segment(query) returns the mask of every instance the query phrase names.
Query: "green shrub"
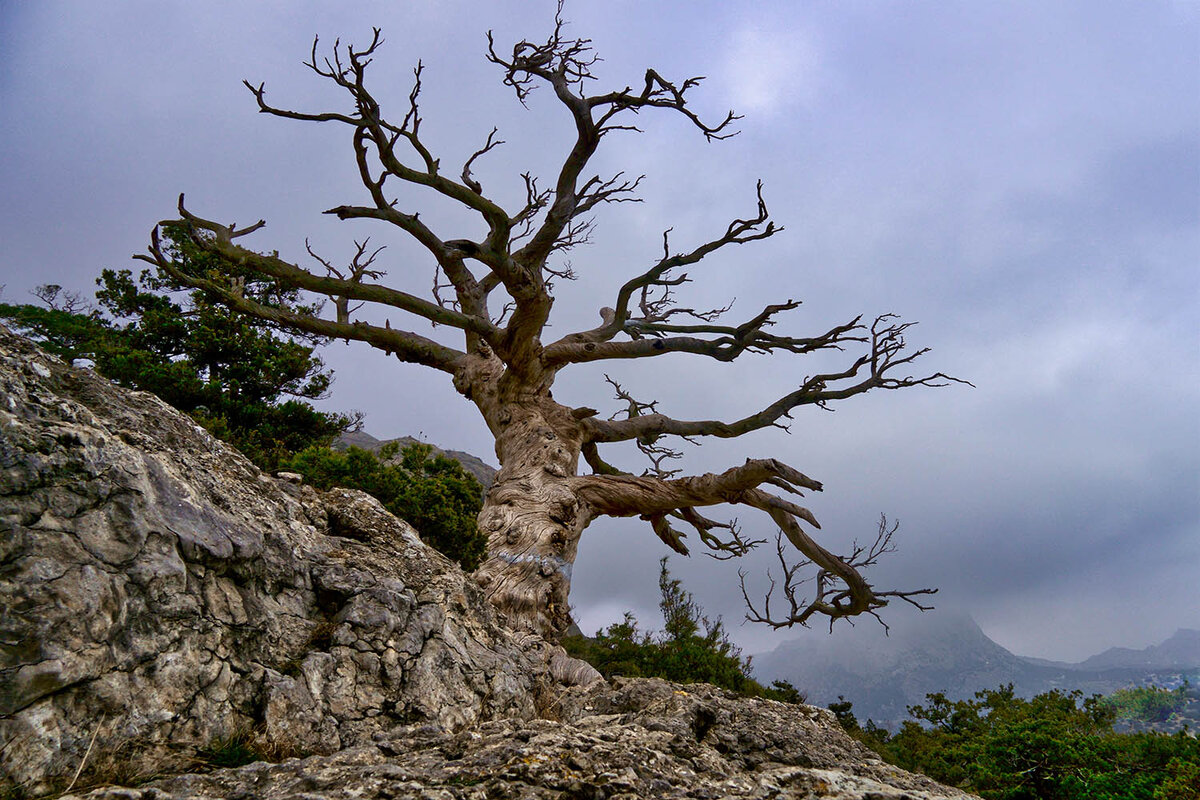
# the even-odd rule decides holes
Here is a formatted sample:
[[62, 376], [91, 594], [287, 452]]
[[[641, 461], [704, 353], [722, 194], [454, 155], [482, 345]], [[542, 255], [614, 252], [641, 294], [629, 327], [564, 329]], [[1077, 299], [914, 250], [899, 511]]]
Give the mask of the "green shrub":
[[[69, 363], [88, 362], [96, 372], [121, 386], [153, 393], [178, 410], [188, 414], [213, 435], [230, 443], [264, 470], [275, 470], [281, 460], [306, 447], [328, 445], [358, 422], [358, 416], [318, 411], [305, 401], [325, 398], [333, 378], [314, 351], [324, 340], [316, 336], [285, 333], [271, 323], [238, 314], [208, 298], [202, 291], [188, 289], [164, 274], [145, 270], [135, 279], [131, 271], [105, 269], [97, 280], [96, 307], [58, 285], [43, 285], [34, 292], [43, 305], [0, 303], [0, 320]], [[241, 275], [243, 294], [261, 304], [287, 305], [303, 312], [298, 291], [260, 275]], [[186, 244], [172, 243], [169, 249], [181, 271], [204, 274], [212, 259]]]
[[837, 702], [831, 703], [826, 707], [832, 711], [843, 730], [853, 738], [879, 753], [890, 737], [890, 733], [884, 728], [876, 725], [873, 720], [868, 720], [865, 726], [861, 725], [852, 711], [853, 703], [847, 700], [840, 694]]
[[299, 473], [311, 484], [319, 488], [343, 487], [362, 490], [374, 496], [390, 511], [413, 526], [424, 541], [470, 571], [477, 568], [486, 550], [486, 537], [477, 528], [477, 517], [482, 507], [483, 488], [456, 460], [440, 455], [433, 455], [431, 445], [414, 443], [400, 451], [398, 443], [392, 442], [382, 448], [379, 454], [353, 446], [342, 452], [325, 447], [311, 447], [280, 463], [281, 468]]
[[197, 759], [207, 765], [218, 768], [234, 768], [246, 765], [263, 759], [254, 746], [252, 733], [245, 730], [239, 730], [228, 736], [215, 738], [207, 747], [201, 748], [197, 753]]
[[1165, 721], [1175, 712], [1181, 710], [1187, 703], [1187, 685], [1171, 690], [1150, 686], [1121, 689], [1103, 699], [1103, 704], [1112, 709], [1118, 718], [1126, 718], [1150, 723]]
[[703, 682], [749, 695], [793, 703], [802, 703], [805, 697], [787, 681], [775, 681], [767, 688], [752, 678], [750, 659], [742, 659], [740, 649], [729, 640], [720, 619], [713, 621], [706, 617], [691, 593], [686, 591], [679, 580], [671, 577], [667, 568], [667, 558], [662, 558], [660, 570], [660, 606], [664, 621], [664, 632], [657, 636], [639, 630], [636, 616], [627, 612], [623, 621], [598, 632], [593, 638], [580, 636], [566, 637], [562, 643], [567, 652], [592, 664], [606, 677], [658, 677], [678, 683]]
[[1200, 763], [1200, 741], [1185, 733], [1170, 736], [1156, 733], [1119, 734], [1111, 729], [1116, 715], [1112, 705], [1098, 696], [1084, 698], [1081, 692], [1050, 691], [1027, 700], [1016, 696], [1012, 684], [995, 690], [979, 691], [972, 700], [951, 701], [941, 693], [927, 695], [927, 705], [909, 707], [911, 717], [893, 737], [872, 725], [860, 730], [846, 702], [831, 706], [849, 732], [893, 764], [994, 800], [1197, 800], [1197, 774], [1188, 766]]
[[1169, 762], [1166, 769], [1167, 777], [1157, 788], [1153, 796], [1154, 800], [1197, 800], [1200, 796], [1200, 761], [1186, 761], [1182, 758], [1176, 757]]

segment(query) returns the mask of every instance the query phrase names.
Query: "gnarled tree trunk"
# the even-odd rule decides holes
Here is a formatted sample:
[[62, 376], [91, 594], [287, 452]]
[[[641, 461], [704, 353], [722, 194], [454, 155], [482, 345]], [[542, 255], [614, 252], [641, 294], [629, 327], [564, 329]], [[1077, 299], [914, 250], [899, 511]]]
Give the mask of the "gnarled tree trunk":
[[[479, 518], [481, 528], [488, 534], [488, 555], [476, 574], [486, 593], [509, 625], [514, 628], [534, 631], [556, 641], [570, 625], [568, 601], [572, 569], [580, 536], [592, 517], [588, 509], [579, 503], [568, 481], [548, 472], [559, 467], [558, 460], [517, 468], [503, 467], [488, 495]], [[532, 435], [545, 436], [548, 447], [558, 446], [556, 435], [546, 427]]]
[[520, 379], [496, 358], [472, 359], [456, 377], [458, 390], [476, 403], [494, 435], [501, 468], [487, 494], [479, 519], [480, 528], [488, 537], [488, 553], [475, 576], [506, 622], [515, 629], [531, 631], [556, 641], [570, 624], [568, 601], [571, 573], [580, 537], [593, 515], [580, 503], [570, 482], [576, 476], [585, 429], [570, 409], [553, 401], [549, 387], [553, 374], [539, 373], [534, 381]]

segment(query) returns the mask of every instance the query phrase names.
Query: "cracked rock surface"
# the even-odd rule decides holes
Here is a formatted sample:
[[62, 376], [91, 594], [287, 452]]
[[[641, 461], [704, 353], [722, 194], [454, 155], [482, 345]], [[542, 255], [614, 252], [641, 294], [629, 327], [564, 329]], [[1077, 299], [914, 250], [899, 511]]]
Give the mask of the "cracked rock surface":
[[37, 793], [72, 775], [85, 752], [119, 754], [131, 775], [177, 770], [211, 742], [251, 731], [260, 747], [280, 753], [332, 753], [397, 724], [429, 723], [453, 730], [498, 716], [532, 718], [546, 673], [545, 643], [518, 639], [498, 625], [474, 583], [371, 497], [338, 489], [325, 493], [270, 477], [152, 395], [121, 390], [87, 370], [73, 369], [0, 328], [0, 786], [15, 783]]
[[971, 797], [884, 764], [842, 733], [830, 711], [745, 698], [705, 685], [680, 686], [655, 679], [617, 679], [615, 683], [568, 690], [556, 706], [553, 719], [487, 721], [454, 734], [436, 726], [405, 726], [377, 736], [369, 743], [327, 756], [181, 776], [134, 789], [101, 789], [87, 795], [87, 800], [182, 800], [186, 798], [304, 798], [308, 800], [411, 798], [470, 800], [507, 798], [587, 800], [605, 798], [825, 798], [836, 800], [927, 800]]
[[[320, 492], [289, 480], [272, 478], [151, 395], [119, 389], [87, 370], [72, 369], [0, 326], [0, 798], [56, 796], [75, 782], [72, 797], [93, 800], [481, 798], [907, 798], [915, 800], [969, 796], [886, 765], [845, 735], [827, 710], [742, 698], [709, 686], [632, 679], [567, 686], [562, 677], [582, 672], [560, 649], [501, 627], [476, 584], [366, 494], [342, 490]], [[213, 753], [241, 747], [264, 759], [235, 769], [213, 769]]]

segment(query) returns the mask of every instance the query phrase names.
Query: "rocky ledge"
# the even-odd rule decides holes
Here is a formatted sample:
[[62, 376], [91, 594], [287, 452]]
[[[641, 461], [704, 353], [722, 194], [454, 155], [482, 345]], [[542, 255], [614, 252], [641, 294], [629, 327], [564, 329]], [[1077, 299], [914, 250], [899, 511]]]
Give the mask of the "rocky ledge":
[[[269, 476], [151, 395], [119, 389], [85, 369], [73, 369], [0, 327], [0, 798], [25, 798], [69, 791], [92, 798], [234, 798], [731, 797], [944, 798], [966, 796], [885, 765], [844, 735], [826, 710], [739, 698], [707, 686], [678, 686], [651, 680], [604, 682], [547, 642], [503, 629], [469, 576], [420, 541], [413, 530], [363, 493], [340, 490], [325, 492]], [[263, 759], [235, 769], [213, 768], [231, 757]]]
[[707, 685], [680, 686], [655, 679], [619, 680], [565, 691], [548, 717], [533, 720], [497, 719], [453, 733], [437, 725], [405, 726], [375, 736], [372, 742], [328, 756], [179, 776], [136, 789], [109, 788], [86, 795], [91, 800], [171, 800], [187, 798], [338, 799], [430, 798], [472, 800], [498, 798], [597, 800], [605, 798], [762, 798], [896, 799], [967, 798], [963, 794], [881, 763], [842, 733], [831, 713], [823, 709], [742, 698]]

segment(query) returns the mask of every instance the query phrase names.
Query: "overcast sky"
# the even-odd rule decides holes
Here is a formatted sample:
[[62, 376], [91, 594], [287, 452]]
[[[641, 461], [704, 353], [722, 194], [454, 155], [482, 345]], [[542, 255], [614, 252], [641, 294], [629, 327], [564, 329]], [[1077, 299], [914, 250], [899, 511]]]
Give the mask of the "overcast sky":
[[[591, 246], [570, 253], [579, 282], [561, 286], [553, 332], [591, 327], [623, 281], [653, 262], [666, 227], [680, 249], [720, 233], [730, 219], [752, 211], [757, 178], [783, 234], [705, 261], [682, 297], [699, 308], [737, 298], [731, 321], [788, 297], [805, 301], [776, 331], [806, 336], [858, 315], [894, 312], [919, 322], [909, 341], [932, 348], [925, 366], [970, 379], [978, 388], [917, 389], [854, 398], [830, 413], [806, 408], [791, 428], [685, 449], [691, 473], [724, 469], [750, 457], [778, 457], [825, 483], [826, 491], [807, 499], [833, 551], [871, 535], [881, 511], [901, 521], [900, 550], [874, 573], [879, 586], [940, 587], [939, 606], [970, 612], [992, 638], [1017, 653], [1074, 661], [1112, 645], [1145, 646], [1200, 622], [1200, 2], [1107, 2], [669, 2], [568, 0], [569, 33], [595, 40], [599, 91], [637, 84], [649, 65], [668, 77], [709, 76], [693, 97], [697, 110], [715, 119], [731, 108], [744, 115], [737, 138], [711, 145], [679, 119], [643, 113], [644, 134], [608, 137], [597, 170], [646, 174], [644, 203], [602, 209]], [[543, 0], [404, 2], [0, 2], [0, 282], [6, 302], [33, 301], [28, 290], [49, 281], [89, 293], [101, 268], [126, 266], [183, 191], [195, 213], [225, 221], [268, 223], [247, 245], [302, 260], [305, 236], [328, 259], [346, 258], [354, 237], [389, 245], [380, 261], [398, 286], [427, 291], [431, 264], [391, 232], [321, 216], [327, 207], [361, 202], [347, 129], [260, 116], [241, 79], [265, 82], [271, 102], [300, 110], [349, 110], [346, 98], [301, 66], [316, 35], [364, 43], [379, 25], [387, 41], [370, 70], [377, 96], [400, 118], [416, 60], [425, 62], [423, 133], [446, 165], [460, 165], [496, 124], [506, 142], [476, 172], [487, 190], [510, 205], [521, 198], [521, 171], [550, 176], [570, 145], [570, 120], [544, 90], [523, 110], [482, 57], [489, 28], [501, 46], [549, 34], [554, 4]], [[382, 438], [409, 433], [495, 461], [483, 421], [440, 374], [399, 364], [365, 346], [336, 344], [323, 352], [337, 376], [329, 408], [362, 410], [368, 432]], [[751, 356], [731, 366], [685, 356], [606, 368], [630, 389], [682, 418], [741, 417], [792, 389], [817, 367], [799, 358]], [[646, 623], [657, 618], [657, 560], [666, 550], [645, 524], [600, 520], [584, 533], [571, 600], [588, 633], [633, 608]], [[699, 557], [671, 559], [672, 569], [750, 653], [796, 636], [826, 634], [744, 627], [735, 566]], [[560, 376], [558, 400], [617, 410], [600, 368]], [[412, 197], [447, 239], [479, 235], [473, 219]], [[774, 555], [763, 551], [743, 564], [760, 583]], [[772, 536], [767, 519], [742, 514], [747, 532]]]

